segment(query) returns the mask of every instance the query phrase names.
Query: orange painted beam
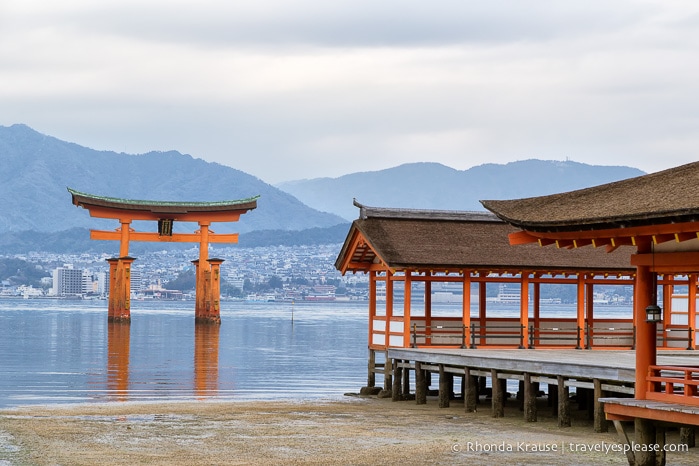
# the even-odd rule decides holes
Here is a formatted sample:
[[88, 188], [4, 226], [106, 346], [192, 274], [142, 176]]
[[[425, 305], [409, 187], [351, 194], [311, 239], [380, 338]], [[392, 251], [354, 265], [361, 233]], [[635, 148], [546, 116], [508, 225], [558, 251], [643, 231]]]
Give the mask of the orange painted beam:
[[691, 252], [664, 253], [657, 253], [635, 254], [631, 255], [631, 265], [637, 266], [658, 267], [695, 267], [699, 266], [699, 252]]
[[632, 420], [636, 418], [653, 420], [674, 423], [699, 426], [699, 416], [693, 412], [685, 412], [678, 410], [667, 410], [653, 409], [652, 404], [645, 406], [619, 404], [606, 402], [604, 406], [605, 413], [607, 420]]
[[[134, 241], [153, 242], [201, 242], [201, 233], [175, 233], [171, 236], [161, 236], [154, 232], [136, 232], [132, 231], [129, 235], [130, 240]], [[90, 230], [90, 238], [93, 240], [121, 240], [121, 231]], [[236, 233], [230, 234], [214, 234], [209, 232], [208, 243], [237, 243], [240, 235]]]

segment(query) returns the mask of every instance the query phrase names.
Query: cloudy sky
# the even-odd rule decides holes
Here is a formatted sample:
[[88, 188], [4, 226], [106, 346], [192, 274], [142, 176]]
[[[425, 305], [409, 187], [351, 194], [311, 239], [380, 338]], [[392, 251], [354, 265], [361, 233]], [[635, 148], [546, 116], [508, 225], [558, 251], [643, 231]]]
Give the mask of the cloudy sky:
[[302, 0], [99, 0], [0, 0], [0, 125], [27, 124], [39, 132], [96, 149], [132, 153], [171, 149], [240, 169], [270, 183], [382, 169], [410, 162], [433, 161], [461, 170], [488, 162], [503, 163], [531, 158], [575, 161], [603, 165], [627, 165], [651, 172], [697, 160], [699, 152], [699, 3], [694, 0]]

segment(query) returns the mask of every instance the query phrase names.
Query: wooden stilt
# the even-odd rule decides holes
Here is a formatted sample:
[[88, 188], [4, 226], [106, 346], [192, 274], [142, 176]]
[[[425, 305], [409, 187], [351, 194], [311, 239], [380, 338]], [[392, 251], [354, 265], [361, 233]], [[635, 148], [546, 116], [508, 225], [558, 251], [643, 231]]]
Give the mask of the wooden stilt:
[[535, 384], [531, 380], [531, 374], [525, 372], [524, 377], [524, 420], [527, 422], [537, 422], [537, 392]]
[[470, 368], [464, 368], [465, 374], [465, 385], [464, 396], [465, 412], [475, 412], [476, 410], [478, 391], [478, 377], [470, 374]]
[[491, 369], [491, 376], [492, 398], [492, 417], [498, 418], [500, 417], [504, 417], [504, 393], [502, 385], [499, 381], [497, 376], [497, 372], [495, 369]]
[[376, 354], [375, 350], [370, 349], [369, 352], [368, 366], [367, 387], [373, 388], [375, 385], [375, 381], [376, 359]]
[[680, 427], [679, 431], [680, 435], [680, 443], [687, 446], [689, 448], [693, 448], [696, 446], [695, 437], [695, 427]]
[[604, 392], [602, 389], [601, 382], [598, 378], [593, 380], [594, 386], [594, 431], [599, 433], [604, 432], [608, 432], [608, 424], [605, 416], [604, 409], [604, 404], [598, 401], [605, 396]]
[[393, 373], [392, 396], [392, 401], [400, 401], [402, 398], [402, 379], [403, 381], [402, 372], [401, 361], [394, 358], [393, 363]]
[[558, 427], [571, 427], [570, 407], [569, 392], [569, 387], [565, 385], [565, 379], [561, 376], [557, 376], [558, 384]]
[[393, 366], [392, 359], [388, 358], [388, 353], [386, 350], [385, 354], [384, 373], [384, 389], [387, 393], [392, 391], [392, 368]]
[[445, 372], [443, 364], [439, 364], [439, 408], [448, 408], [450, 405], [450, 390], [448, 378], [448, 374]]
[[[654, 423], [649, 420], [637, 418], [634, 421], [636, 444], [643, 446], [644, 445], [654, 445], [657, 441], [656, 429]], [[656, 463], [656, 456], [655, 452], [648, 448], [639, 448], [634, 453], [635, 466], [662, 466]]]
[[416, 394], [416, 404], [426, 404], [427, 388], [427, 384], [426, 382], [425, 371], [422, 369], [420, 361], [415, 362]]

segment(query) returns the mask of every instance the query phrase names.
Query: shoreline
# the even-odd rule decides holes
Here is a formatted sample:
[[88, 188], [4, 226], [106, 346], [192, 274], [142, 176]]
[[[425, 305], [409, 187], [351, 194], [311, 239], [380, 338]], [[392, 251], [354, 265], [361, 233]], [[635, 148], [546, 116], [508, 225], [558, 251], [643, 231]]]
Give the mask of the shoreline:
[[[556, 420], [547, 413], [543, 399], [538, 422], [526, 423], [514, 402], [508, 405], [504, 418], [491, 418], [489, 404], [482, 402], [477, 413], [465, 413], [461, 402], [453, 402], [449, 408], [438, 408], [434, 399], [422, 406], [410, 401], [393, 402], [389, 399], [349, 396], [336, 400], [223, 401], [118, 402], [60, 405], [34, 405], [0, 410], [0, 465], [31, 465], [157, 464], [215, 465], [220, 464], [396, 464], [541, 464], [558, 465], [581, 464], [628, 464], [623, 452], [612, 450], [621, 444], [613, 428], [607, 433], [594, 433], [591, 422], [578, 416], [570, 428], [558, 428]], [[686, 465], [699, 464], [699, 448], [682, 453], [668, 453], [668, 464]], [[668, 442], [674, 441], [670, 432]]]

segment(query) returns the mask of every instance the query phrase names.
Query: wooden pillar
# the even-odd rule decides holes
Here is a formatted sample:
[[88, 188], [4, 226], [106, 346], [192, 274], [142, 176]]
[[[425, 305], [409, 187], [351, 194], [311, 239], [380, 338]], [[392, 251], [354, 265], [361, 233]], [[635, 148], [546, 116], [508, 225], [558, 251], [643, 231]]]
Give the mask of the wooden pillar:
[[385, 274], [386, 282], [386, 302], [385, 300], [386, 309], [385, 313], [386, 319], [386, 339], [385, 344], [387, 348], [391, 346], [390, 338], [391, 328], [391, 322], [393, 318], [393, 314], [394, 290], [393, 291], [394, 285], [392, 278], [392, 274], [390, 270], [386, 270]]
[[488, 344], [485, 337], [486, 332], [487, 312], [487, 301], [486, 282], [482, 280], [479, 284], [479, 318], [478, 316], [479, 324], [479, 344], [482, 345]]
[[200, 221], [199, 226], [200, 240], [198, 266], [196, 268], [195, 283], [195, 315], [200, 315], [206, 313], [206, 306], [209, 282], [211, 269], [208, 260], [209, 228], [210, 222]]
[[464, 339], [461, 346], [463, 348], [468, 348], [470, 345], [470, 326], [471, 318], [470, 320], [471, 294], [471, 274], [469, 270], [463, 270], [463, 288], [462, 295], [463, 293], [462, 306], [462, 324], [464, 328]]
[[412, 271], [408, 268], [404, 273], [404, 298], [403, 321], [403, 347], [411, 347], [411, 303], [412, 281]]
[[372, 349], [369, 349], [368, 368], [367, 387], [371, 388], [375, 387], [375, 381], [376, 359], [376, 351]]
[[526, 271], [521, 274], [521, 285], [520, 308], [520, 324], [523, 328], [522, 333], [523, 337], [519, 347], [522, 349], [527, 347], [529, 343], [529, 275]]
[[503, 386], [499, 381], [497, 376], [497, 372], [495, 369], [491, 369], [491, 376], [492, 398], [492, 417], [498, 418], [500, 417], [504, 417], [504, 412], [505, 396]]
[[[581, 329], [584, 329], [585, 325], [585, 274], [578, 274], [577, 279], [577, 322], [576, 326]], [[578, 341], [576, 345], [576, 349], [581, 349], [584, 345], [584, 341]], [[582, 338], [582, 331], [579, 331], [579, 334]]]
[[195, 310], [195, 323], [220, 325], [221, 321], [220, 314], [220, 265], [225, 261], [222, 259], [213, 258], [207, 260], [209, 272], [204, 274], [204, 285], [201, 289], [203, 295], [203, 306]]
[[685, 445], [689, 448], [693, 448], [696, 446], [695, 431], [695, 427], [691, 426], [684, 426], [679, 429], [680, 438], [679, 443]]
[[[696, 349], [696, 343], [697, 339], [696, 334], [697, 324], [696, 326], [697, 316], [697, 307], [696, 303], [697, 299], [697, 274], [690, 274], [688, 277], [688, 325], [691, 336], [687, 349]], [[670, 307], [666, 305], [666, 309], [670, 309]], [[671, 296], [667, 297], [671, 300]]]
[[368, 291], [369, 295], [369, 303], [368, 332], [367, 339], [369, 350], [369, 355], [367, 381], [367, 387], [372, 388], [376, 386], [376, 378], [375, 374], [376, 366], [376, 352], [372, 348], [374, 344], [374, 324], [377, 310], [376, 305], [377, 301], [376, 297], [377, 293], [376, 288], [377, 283], [376, 276], [376, 271], [372, 270], [369, 273], [369, 287]]
[[444, 370], [444, 364], [439, 364], [439, 408], [449, 408], [449, 400], [451, 397], [451, 393], [452, 385], [450, 380], [452, 375], [448, 373]]
[[[636, 339], [635, 392], [635, 399], [646, 399], [646, 378], [648, 374], [649, 366], [656, 364], [656, 324], [646, 322], [645, 309], [652, 303], [654, 283], [653, 274], [648, 266], [638, 265], [636, 271], [636, 280], [634, 306], [634, 319], [636, 327]], [[639, 247], [639, 253], [648, 252], [648, 248]]]
[[[664, 431], [660, 430], [662, 442], [658, 442], [659, 433], [653, 421], [645, 419], [637, 418], [634, 421], [636, 444], [643, 446], [644, 445], [650, 446], [655, 444], [664, 445]], [[664, 455], [657, 458], [656, 452], [651, 448], [640, 448], [634, 452], [635, 466], [653, 466], [664, 465]]]
[[416, 396], [416, 404], [426, 404], [427, 388], [427, 382], [424, 369], [423, 370], [419, 361], [415, 362]]
[[392, 364], [393, 370], [392, 397], [392, 401], [400, 401], [402, 398], [402, 379], [403, 381], [402, 373], [401, 360], [394, 359]]
[[388, 392], [392, 392], [392, 370], [393, 364], [392, 360], [388, 356], [388, 351], [385, 351], [384, 374], [384, 390]]
[[527, 422], [537, 422], [537, 392], [535, 384], [531, 380], [531, 374], [525, 372], [524, 377], [523, 385], [524, 397], [523, 403], [524, 413], [524, 420]]
[[111, 258], [107, 260], [109, 267], [109, 281], [108, 285], [109, 287], [108, 294], [109, 292], [108, 305], [108, 322], [114, 322], [114, 312], [116, 307], [115, 302], [116, 297], [118, 293], [117, 290], [117, 268], [119, 260], [118, 258]]
[[597, 379], [593, 379], [594, 387], [594, 428], [595, 432], [608, 432], [608, 423], [604, 411], [604, 403], [598, 401], [605, 396], [602, 386], [601, 380]]
[[464, 378], [465, 389], [464, 390], [464, 398], [465, 412], [475, 412], [478, 399], [478, 382], [477, 377], [471, 374], [471, 370], [467, 367], [465, 367], [464, 370], [465, 377]]
[[[530, 336], [533, 342], [532, 346], [536, 346], [540, 333], [539, 329], [541, 328], [540, 314], [541, 300], [540, 291], [540, 287], [541, 283], [537, 280], [533, 285], [533, 302], [534, 310], [533, 308], [534, 315], [533, 320], [534, 318], [533, 326], [534, 324], [534, 335]], [[536, 277], [536, 273], [534, 276]]]
[[[580, 335], [583, 340], [580, 345], [589, 350], [593, 345], [593, 334], [592, 334], [594, 326], [594, 283], [587, 283], [586, 290], [586, 309], [585, 324], [581, 329]], [[589, 334], [589, 338], [586, 338], [586, 327], [590, 333]]]
[[[122, 322], [126, 323], [130, 322], [130, 287], [131, 265], [135, 259], [127, 256], [118, 258], [115, 271], [116, 279], [113, 281], [114, 289], [110, 291], [110, 302], [113, 307], [108, 312], [108, 322]], [[112, 293], [115, 296], [112, 298]]]
[[571, 427], [570, 407], [569, 392], [569, 387], [565, 385], [565, 379], [561, 376], [557, 376], [558, 386], [558, 427]]
[[[432, 317], [432, 283], [429, 279], [425, 282], [424, 301], [425, 308], [424, 306], [426, 341], [430, 346], [432, 337], [431, 333]], [[426, 272], [426, 277], [431, 276], [431, 272]]]
[[120, 219], [120, 225], [121, 223], [120, 232], [120, 257], [124, 257], [128, 256], [129, 252], [130, 230], [131, 219]]

